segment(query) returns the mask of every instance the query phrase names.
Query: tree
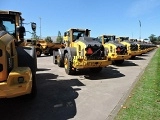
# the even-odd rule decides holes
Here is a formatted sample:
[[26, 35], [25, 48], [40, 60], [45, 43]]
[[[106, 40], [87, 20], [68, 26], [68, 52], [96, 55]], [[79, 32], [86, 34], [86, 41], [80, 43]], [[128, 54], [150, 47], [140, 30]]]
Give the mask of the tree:
[[148, 37], [152, 43], [156, 43], [157, 39], [158, 38], [154, 36], [156, 35], [152, 34]]
[[56, 39], [56, 42], [61, 43], [63, 42], [63, 37], [62, 39], [61, 33], [62, 32], [58, 31], [58, 35]]
[[33, 32], [32, 35], [31, 39], [34, 40], [38, 40], [39, 38], [40, 37], [36, 35], [36, 32]]
[[160, 43], [160, 36], [158, 36], [157, 39]]
[[47, 36], [45, 39], [46, 42], [51, 42], [52, 43], [53, 42], [50, 36]]

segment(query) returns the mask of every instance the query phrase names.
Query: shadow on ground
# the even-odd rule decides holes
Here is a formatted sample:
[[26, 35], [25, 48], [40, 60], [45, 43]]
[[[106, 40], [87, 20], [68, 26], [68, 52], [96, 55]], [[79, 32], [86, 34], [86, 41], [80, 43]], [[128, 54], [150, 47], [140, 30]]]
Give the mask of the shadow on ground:
[[139, 66], [139, 65], [134, 63], [134, 62], [127, 60], [125, 60], [122, 64], [116, 65], [113, 66], [123, 67], [127, 67], [128, 65], [128, 67], [135, 66]]
[[37, 71], [48, 71], [52, 69], [42, 68], [37, 68]]
[[70, 86], [83, 86], [85, 85], [78, 80], [79, 79], [63, 80], [57, 80], [55, 79], [59, 76], [52, 74], [47, 73], [45, 74], [37, 74], [37, 86], [38, 91], [37, 96], [33, 99], [32, 100], [28, 99], [27, 100], [25, 96], [15, 98], [5, 99], [0, 99], [0, 105], [1, 109], [0, 110], [1, 116], [1, 120], [66, 120], [72, 118], [76, 115], [77, 111], [75, 100], [78, 96], [78, 93], [75, 91], [81, 89], [74, 89]]
[[84, 76], [85, 79], [92, 80], [104, 80], [112, 78], [117, 78], [126, 76], [124, 74], [120, 73], [121, 72], [117, 70], [117, 68], [110, 66], [106, 66], [108, 67], [103, 68], [101, 72], [97, 73], [90, 73], [92, 72], [88, 69], [77, 71], [75, 75], [73, 76]]
[[138, 56], [148, 56], [148, 54], [146, 53], [144, 54]]
[[146, 60], [146, 59], [139, 56], [134, 57], [136, 58], [132, 58], [129, 60]]

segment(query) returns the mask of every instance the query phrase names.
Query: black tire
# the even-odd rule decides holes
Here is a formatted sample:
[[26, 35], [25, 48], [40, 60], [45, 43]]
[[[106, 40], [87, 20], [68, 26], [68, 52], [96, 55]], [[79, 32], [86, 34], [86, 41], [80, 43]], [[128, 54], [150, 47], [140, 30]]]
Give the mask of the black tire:
[[69, 75], [73, 75], [75, 72], [75, 70], [73, 70], [72, 65], [72, 61], [69, 57], [69, 55], [70, 54], [66, 53], [64, 58], [64, 62], [65, 72]]
[[118, 65], [123, 64], [124, 60], [115, 60], [112, 62], [116, 65]]
[[33, 75], [35, 75], [37, 70], [37, 61], [36, 52], [34, 47], [17, 47], [18, 61], [18, 67], [30, 67], [31, 70]]
[[42, 53], [42, 50], [40, 48], [36, 48], [36, 53], [37, 57], [40, 57]]
[[[37, 93], [36, 80], [37, 63], [36, 51], [34, 47], [17, 47], [18, 59], [18, 66], [21, 67], [30, 67], [30, 68], [32, 72], [32, 86], [31, 93], [27, 95], [30, 99], [31, 98], [35, 97]], [[25, 57], [25, 61], [24, 59]]]
[[44, 53], [44, 55], [49, 56], [49, 53]]
[[54, 55], [53, 54], [53, 49], [50, 49], [49, 52], [50, 56]]
[[131, 59], [135, 59], [137, 57], [135, 56], [131, 56], [130, 60]]
[[90, 71], [93, 73], [98, 73], [102, 71], [102, 67], [98, 67], [96, 68], [90, 68]]
[[64, 61], [62, 57], [58, 56], [57, 57], [57, 63], [59, 67], [64, 67]]

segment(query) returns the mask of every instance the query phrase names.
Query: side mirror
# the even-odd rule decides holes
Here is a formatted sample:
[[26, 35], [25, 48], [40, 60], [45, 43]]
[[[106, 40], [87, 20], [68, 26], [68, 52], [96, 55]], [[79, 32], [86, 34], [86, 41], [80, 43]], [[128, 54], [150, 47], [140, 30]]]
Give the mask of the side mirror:
[[36, 30], [36, 23], [32, 22], [31, 25], [32, 30], [35, 32]]

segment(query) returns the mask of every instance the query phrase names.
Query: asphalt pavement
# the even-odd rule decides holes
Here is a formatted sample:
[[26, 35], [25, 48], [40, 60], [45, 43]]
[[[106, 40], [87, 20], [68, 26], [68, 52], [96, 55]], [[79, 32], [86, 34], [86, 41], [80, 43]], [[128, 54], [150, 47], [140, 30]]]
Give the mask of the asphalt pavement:
[[60, 68], [56, 65], [54, 65], [52, 60], [52, 56], [46, 56], [38, 57], [37, 62], [38, 60], [37, 81], [38, 93], [35, 99], [31, 100], [25, 99], [25, 97], [21, 97], [9, 99], [0, 100], [0, 119], [3, 120], [69, 120], [67, 119], [74, 120], [110, 120], [114, 118], [123, 103], [136, 82], [139, 78], [148, 64], [154, 54], [156, 50], [151, 52], [137, 57], [133, 60], [126, 60], [121, 66], [110, 65], [103, 69], [100, 73], [96, 74], [92, 74], [89, 70], [78, 71], [76, 75], [72, 76], [65, 73], [64, 68]]

